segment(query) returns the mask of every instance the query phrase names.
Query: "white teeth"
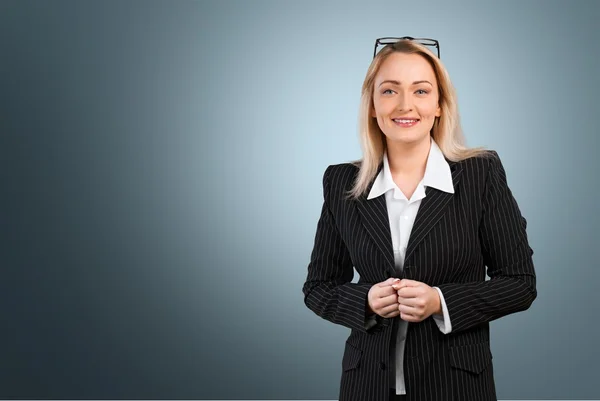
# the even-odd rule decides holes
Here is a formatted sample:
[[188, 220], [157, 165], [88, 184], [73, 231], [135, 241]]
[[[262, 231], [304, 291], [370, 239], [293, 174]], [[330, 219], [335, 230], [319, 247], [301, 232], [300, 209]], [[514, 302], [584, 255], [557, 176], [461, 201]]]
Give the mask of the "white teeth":
[[397, 122], [404, 123], [410, 123], [418, 121], [416, 120], [412, 120], [398, 119], [394, 119], [392, 120]]

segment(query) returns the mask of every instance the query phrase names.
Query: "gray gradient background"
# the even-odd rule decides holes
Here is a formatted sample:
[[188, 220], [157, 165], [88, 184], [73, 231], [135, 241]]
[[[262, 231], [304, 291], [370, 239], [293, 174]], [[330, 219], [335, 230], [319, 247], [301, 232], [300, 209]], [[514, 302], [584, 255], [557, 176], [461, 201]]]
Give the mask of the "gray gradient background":
[[599, 162], [598, 157], [599, 29], [600, 1], [445, 2], [365, 1], [296, 2], [288, 1], [0, 1], [0, 142], [1, 160], [0, 398], [337, 399], [343, 345], [349, 331], [318, 318], [304, 306], [301, 292], [322, 201], [321, 177], [327, 165], [361, 157], [356, 127], [360, 89], [376, 37], [409, 35], [439, 38], [442, 58], [458, 91], [462, 120], [469, 145], [497, 149], [504, 163], [510, 185], [526, 219], [538, 275], [539, 296], [530, 310], [492, 322], [492, 346], [499, 399], [600, 399], [598, 291]]

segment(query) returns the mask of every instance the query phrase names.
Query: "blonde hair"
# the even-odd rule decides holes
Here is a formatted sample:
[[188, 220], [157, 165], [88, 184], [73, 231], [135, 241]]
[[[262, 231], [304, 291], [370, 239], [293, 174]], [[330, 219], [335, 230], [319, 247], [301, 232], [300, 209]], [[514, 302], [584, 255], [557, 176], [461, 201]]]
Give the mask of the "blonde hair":
[[460, 123], [456, 94], [447, 71], [439, 59], [425, 46], [410, 40], [402, 40], [386, 46], [375, 56], [368, 69], [362, 87], [358, 126], [363, 158], [351, 163], [360, 168], [353, 187], [348, 193], [348, 197], [357, 199], [365, 193], [378, 172], [386, 147], [385, 137], [378, 125], [375, 117], [370, 116], [373, 106], [373, 90], [375, 77], [384, 61], [394, 52], [420, 55], [427, 60], [432, 67], [438, 84], [439, 104], [441, 111], [440, 117], [436, 117], [430, 134], [433, 138], [446, 158], [452, 161], [460, 161], [474, 156], [489, 155], [483, 147], [471, 148], [466, 147]]

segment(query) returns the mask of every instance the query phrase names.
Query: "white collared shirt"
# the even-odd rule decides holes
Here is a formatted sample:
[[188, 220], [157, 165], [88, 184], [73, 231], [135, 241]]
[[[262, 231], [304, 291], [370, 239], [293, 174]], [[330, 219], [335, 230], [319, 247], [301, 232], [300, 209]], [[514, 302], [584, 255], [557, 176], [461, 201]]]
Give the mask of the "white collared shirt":
[[[450, 168], [443, 154], [433, 139], [432, 138], [424, 175], [409, 200], [393, 181], [386, 152], [383, 158], [383, 168], [376, 178], [367, 199], [372, 199], [385, 194], [394, 254], [395, 267], [400, 274], [403, 269], [405, 255], [410, 234], [422, 199], [426, 196], [424, 187], [433, 187], [444, 192], [455, 193]], [[396, 341], [395, 370], [395, 384], [396, 394], [406, 394], [403, 363], [405, 342], [408, 322], [400, 319], [398, 333]], [[433, 315], [434, 320], [442, 333], [447, 334], [451, 332], [451, 324], [447, 307], [440, 288], [434, 287], [439, 293], [442, 308], [443, 316]], [[374, 318], [367, 321], [367, 329], [375, 323]]]

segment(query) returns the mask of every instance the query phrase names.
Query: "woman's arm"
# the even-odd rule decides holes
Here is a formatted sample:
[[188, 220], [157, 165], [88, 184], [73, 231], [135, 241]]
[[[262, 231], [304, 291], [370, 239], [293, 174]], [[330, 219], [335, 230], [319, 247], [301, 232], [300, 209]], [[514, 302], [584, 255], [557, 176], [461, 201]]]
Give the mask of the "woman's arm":
[[537, 296], [536, 279], [532, 257], [533, 252], [528, 243], [526, 231], [527, 221], [521, 214], [517, 204], [507, 184], [506, 174], [499, 157], [496, 152], [492, 152], [484, 196], [483, 213], [479, 231], [479, 235], [485, 264], [488, 268], [489, 281], [484, 282], [443, 284], [438, 286], [443, 293], [449, 313], [453, 333], [468, 329], [484, 322], [488, 322], [508, 314], [528, 309]]
[[303, 286], [304, 300], [306, 306], [319, 316], [331, 322], [364, 332], [374, 326], [375, 322], [368, 319], [367, 298], [371, 284], [365, 284], [351, 283], [354, 273], [353, 265], [347, 248], [340, 234], [330, 209], [329, 200], [329, 194], [331, 189], [330, 176], [333, 166], [329, 166], [323, 176], [323, 191], [324, 201], [320, 217], [318, 222], [314, 245], [308, 269], [307, 279]]

